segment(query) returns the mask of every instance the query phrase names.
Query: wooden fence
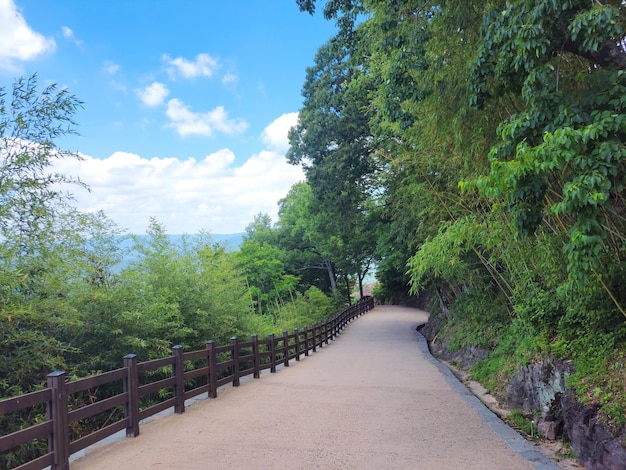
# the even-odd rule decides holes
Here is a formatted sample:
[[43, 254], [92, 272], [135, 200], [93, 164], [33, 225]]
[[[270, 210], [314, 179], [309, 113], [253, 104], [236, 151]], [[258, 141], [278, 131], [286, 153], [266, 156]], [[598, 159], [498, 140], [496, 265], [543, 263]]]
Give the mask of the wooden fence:
[[[140, 433], [139, 422], [172, 406], [177, 414], [185, 412], [185, 400], [207, 392], [209, 398], [216, 398], [218, 387], [230, 383], [238, 387], [241, 378], [250, 375], [258, 379], [262, 370], [269, 369], [273, 373], [279, 363], [288, 366], [291, 359], [300, 360], [301, 355], [307, 356], [335, 338], [350, 321], [373, 308], [373, 297], [365, 297], [327, 321], [301, 330], [296, 329], [290, 334], [286, 331], [280, 336], [270, 335], [266, 340], [253, 335], [250, 341], [242, 342], [234, 336], [228, 345], [217, 346], [213, 341], [207, 341], [205, 349], [185, 353], [180, 345], [172, 347], [172, 356], [140, 363], [135, 353], [124, 356], [122, 368], [71, 382], [66, 382], [66, 373], [58, 370], [47, 375], [47, 389], [0, 401], [0, 416], [44, 406], [47, 411], [47, 420], [0, 437], [0, 454], [38, 439], [47, 439], [48, 450], [46, 454], [19, 466], [15, 470], [40, 470], [50, 466], [52, 470], [69, 470], [69, 456], [122, 430], [126, 430], [126, 436], [136, 436]], [[80, 423], [105, 413], [110, 417], [100, 429], [85, 435], [73, 436]], [[109, 397], [96, 399], [92, 392], [96, 387], [107, 388]], [[75, 406], [78, 401], [83, 406]]]

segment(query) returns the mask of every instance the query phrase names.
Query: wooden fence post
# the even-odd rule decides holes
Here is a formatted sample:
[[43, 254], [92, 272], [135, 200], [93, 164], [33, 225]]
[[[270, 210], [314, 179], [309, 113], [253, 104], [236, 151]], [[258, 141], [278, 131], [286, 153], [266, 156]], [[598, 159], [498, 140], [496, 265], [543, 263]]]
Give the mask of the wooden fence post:
[[305, 357], [308, 357], [309, 355], [309, 338], [308, 327], [305, 325], [303, 329], [304, 339], [304, 351]]
[[254, 364], [254, 370], [253, 377], [256, 379], [260, 378], [260, 355], [258, 338], [258, 334], [253, 334], [252, 337], [253, 346]]
[[294, 328], [295, 342], [295, 346], [296, 354], [295, 359], [298, 363], [300, 360], [300, 334], [298, 328]]
[[65, 387], [65, 379], [66, 373], [63, 371], [55, 371], [47, 375], [47, 386], [52, 390], [51, 401], [48, 405], [48, 416], [52, 423], [52, 433], [48, 440], [49, 451], [54, 453], [52, 470], [69, 470], [69, 436], [67, 406], [67, 393]]
[[284, 329], [283, 334], [284, 355], [284, 359], [283, 363], [285, 367], [289, 367], [289, 350], [288, 331]]
[[312, 330], [312, 334], [313, 344], [312, 351], [315, 352], [317, 351], [317, 339], [318, 325], [320, 324], [314, 324]]
[[126, 430], [126, 437], [135, 437], [139, 435], [139, 394], [138, 381], [137, 358], [137, 354], [129, 354], [123, 357], [124, 366], [127, 370], [127, 376], [124, 382], [124, 390], [128, 395], [125, 407], [125, 413], [128, 423]]
[[329, 343], [330, 337], [330, 327], [329, 329], [330, 324], [330, 320], [328, 320], [324, 322], [324, 330], [325, 342], [328, 346]]
[[276, 370], [276, 347], [274, 335], [273, 333], [269, 335], [270, 347], [270, 372], [275, 374]]
[[240, 384], [239, 369], [240, 369], [239, 364], [239, 352], [238, 341], [237, 337], [232, 337], [231, 340], [232, 353], [233, 371], [233, 386], [237, 388]]
[[175, 413], [181, 414], [185, 411], [185, 403], [184, 374], [183, 347], [180, 345], [175, 345], [172, 349], [172, 353], [175, 358], [173, 372], [175, 379], [174, 391], [175, 401]]
[[215, 351], [215, 343], [212, 339], [206, 342], [206, 346], [208, 358], [207, 360], [209, 369], [208, 374], [209, 391], [208, 394], [209, 398], [217, 398], [217, 363]]

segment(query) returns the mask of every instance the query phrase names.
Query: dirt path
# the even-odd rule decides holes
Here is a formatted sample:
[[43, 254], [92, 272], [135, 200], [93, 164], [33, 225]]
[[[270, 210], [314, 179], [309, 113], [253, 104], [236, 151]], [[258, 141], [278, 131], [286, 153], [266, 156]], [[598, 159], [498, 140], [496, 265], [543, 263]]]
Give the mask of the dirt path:
[[426, 352], [424, 342], [414, 331], [416, 325], [427, 320], [426, 313], [413, 309], [379, 306], [351, 324], [334, 342], [292, 366], [244, 383], [240, 387], [221, 390], [217, 399], [198, 401], [183, 414], [158, 418], [142, 426], [139, 437], [94, 447], [82, 458], [71, 464], [71, 470], [100, 469], [213, 469], [236, 468], [272, 469], [394, 469], [479, 470], [556, 469], [532, 447], [495, 417]]

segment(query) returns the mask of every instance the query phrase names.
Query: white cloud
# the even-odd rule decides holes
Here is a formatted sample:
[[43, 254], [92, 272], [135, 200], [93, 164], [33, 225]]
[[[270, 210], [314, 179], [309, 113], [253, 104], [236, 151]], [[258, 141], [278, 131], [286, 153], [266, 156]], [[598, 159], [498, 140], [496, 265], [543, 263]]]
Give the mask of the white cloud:
[[196, 56], [195, 61], [190, 61], [182, 57], [178, 57], [173, 59], [165, 53], [162, 57], [163, 61], [168, 65], [167, 69], [172, 79], [179, 75], [187, 79], [199, 77], [211, 77], [215, 71], [219, 67], [218, 62], [216, 59], [205, 53], [201, 53]]
[[225, 84], [234, 84], [238, 82], [238, 78], [237, 75], [231, 72], [227, 72], [222, 78], [222, 83]]
[[40, 55], [47, 52], [53, 52], [56, 48], [56, 42], [51, 38], [47, 38], [31, 29], [22, 15], [18, 10], [13, 0], [0, 0], [0, 69], [3, 69], [14, 72], [20, 71], [17, 62], [31, 60]]
[[298, 113], [292, 113], [284, 114], [274, 121], [268, 126], [265, 129], [262, 134], [262, 141], [270, 147], [279, 151], [285, 151], [289, 148], [288, 133], [291, 128], [297, 125], [298, 121]]
[[120, 66], [117, 64], [111, 61], [106, 61], [103, 66], [103, 70], [110, 75], [114, 75], [120, 70]]
[[[151, 217], [156, 217], [166, 228], [169, 233], [197, 233], [202, 229], [217, 233], [234, 233], [243, 231], [259, 212], [267, 213], [277, 221], [277, 202], [286, 195], [293, 184], [305, 178], [301, 167], [289, 165], [286, 161], [283, 153], [270, 149], [261, 150], [239, 166], [235, 163], [235, 155], [228, 149], [223, 149], [208, 155], [201, 160], [192, 159], [158, 158], [147, 159], [133, 153], [117, 152], [102, 160], [86, 156], [82, 162], [68, 159], [56, 163], [55, 170], [65, 174], [77, 176], [91, 187], [91, 192], [83, 191], [75, 195], [78, 209], [91, 212], [102, 210], [122, 227], [133, 233], [144, 233]], [[277, 128], [271, 123], [268, 128]]]
[[211, 111], [203, 113], [194, 112], [185, 103], [178, 99], [172, 99], [168, 101], [166, 114], [170, 121], [166, 126], [174, 128], [181, 137], [192, 135], [198, 135], [211, 136], [217, 131], [229, 134], [237, 134], [245, 131], [249, 125], [243, 119], [229, 119], [223, 106], [219, 106]]
[[77, 46], [81, 46], [83, 43], [83, 41], [76, 38], [75, 34], [74, 34], [73, 30], [66, 26], [62, 26], [62, 33], [64, 37], [74, 42]]
[[143, 89], [135, 90], [135, 92], [144, 105], [154, 107], [163, 104], [164, 100], [168, 96], [170, 92], [168, 88], [162, 83], [158, 82], [154, 82]]

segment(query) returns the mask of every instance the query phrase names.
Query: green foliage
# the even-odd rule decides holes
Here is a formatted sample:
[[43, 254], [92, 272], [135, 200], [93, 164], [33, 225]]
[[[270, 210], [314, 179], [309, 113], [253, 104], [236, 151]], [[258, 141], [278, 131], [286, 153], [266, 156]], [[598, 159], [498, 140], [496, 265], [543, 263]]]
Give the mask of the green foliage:
[[276, 224], [277, 238], [277, 245], [283, 250], [286, 273], [296, 275], [300, 278], [299, 292], [309, 286], [316, 286], [327, 293], [336, 289], [336, 279], [329, 253], [323, 236], [317, 229], [321, 221], [315, 207], [317, 203], [312, 192], [310, 185], [305, 182], [301, 182], [292, 186], [287, 196], [279, 201], [279, 219]]
[[[409, 271], [414, 292], [418, 292], [423, 287], [427, 279], [445, 279], [449, 282], [460, 284], [465, 280], [470, 281], [471, 268], [466, 259], [466, 255], [471, 247], [468, 247], [469, 240], [466, 231], [475, 229], [471, 220], [467, 219], [463, 222], [441, 225], [439, 234], [432, 239], [423, 243], [417, 253], [408, 261]], [[466, 232], [459, 235], [459, 231]]]
[[259, 314], [275, 314], [277, 309], [292, 295], [298, 282], [298, 278], [292, 275], [285, 274], [282, 250], [274, 244], [255, 240], [256, 234], [250, 233], [248, 238], [246, 238], [237, 253], [238, 262], [241, 270], [245, 272], [250, 291], [250, 296], [253, 309]]
[[512, 427], [533, 440], [538, 440], [541, 436], [537, 426], [537, 423], [540, 416], [524, 413], [524, 411], [519, 409], [517, 410], [513, 410], [506, 418], [506, 420]]
[[603, 421], [612, 429], [617, 432], [626, 425], [626, 398], [624, 392], [624, 379], [626, 371], [626, 349], [624, 340], [625, 332], [621, 332], [621, 341], [616, 342], [615, 335], [608, 333], [591, 338], [587, 336], [575, 340], [570, 344], [571, 352], [575, 358], [576, 368], [574, 373], [569, 380], [569, 385], [575, 389], [581, 402], [589, 406], [596, 406], [600, 408]]
[[66, 369], [65, 356], [76, 349], [59, 339], [67, 329], [71, 329], [73, 325], [59, 317], [25, 307], [5, 305], [0, 311], [0, 375], [0, 397], [10, 397], [36, 390], [40, 388], [47, 373], [57, 369]]
[[276, 316], [275, 327], [272, 331], [291, 331], [295, 328], [301, 328], [305, 326], [319, 323], [329, 318], [337, 312], [336, 304], [332, 297], [326, 295], [316, 287], [312, 286], [303, 294], [296, 294], [292, 299], [292, 301], [281, 306]]
[[501, 143], [491, 150], [491, 173], [477, 184], [487, 196], [505, 200], [504, 207], [511, 215], [521, 235], [531, 234], [547, 218], [556, 217], [560, 230], [567, 230], [568, 240], [563, 249], [567, 255], [570, 280], [575, 285], [584, 281], [601, 266], [601, 257], [613, 249], [606, 241], [609, 231], [623, 231], [623, 217], [615, 211], [615, 201], [622, 201], [626, 129], [624, 60], [626, 56], [622, 43], [624, 20], [621, 16], [622, 5], [606, 5], [583, 2], [569, 2], [561, 6], [551, 1], [519, 2], [502, 10], [494, 8], [486, 13], [478, 57], [474, 65], [472, 86], [475, 104], [483, 104], [485, 97], [499, 91], [521, 92], [526, 109], [509, 117], [500, 128]]
[[503, 309], [502, 304], [488, 288], [482, 289], [476, 289], [460, 294], [450, 310], [451, 320], [443, 327], [444, 336], [451, 341], [451, 349], [460, 349], [466, 346], [474, 345], [491, 351], [498, 343], [502, 330], [511, 320], [507, 311]]

